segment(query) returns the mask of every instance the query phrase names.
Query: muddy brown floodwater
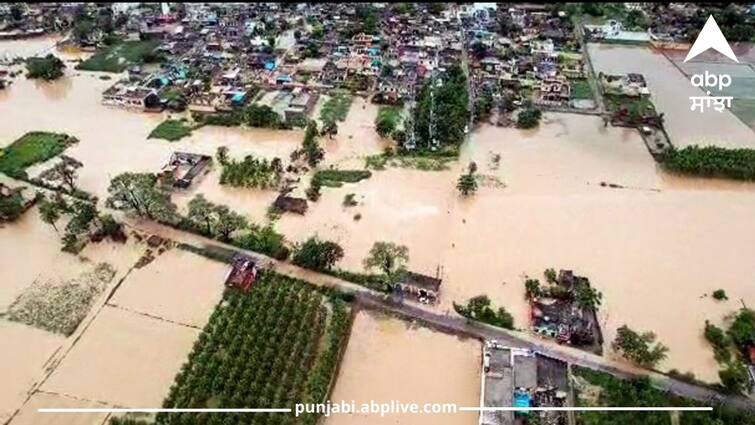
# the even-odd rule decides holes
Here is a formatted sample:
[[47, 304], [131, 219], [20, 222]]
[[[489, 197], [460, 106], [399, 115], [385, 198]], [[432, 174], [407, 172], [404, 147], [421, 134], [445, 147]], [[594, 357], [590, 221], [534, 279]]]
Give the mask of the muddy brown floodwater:
[[[362, 261], [374, 241], [393, 241], [410, 247], [410, 269], [429, 274], [442, 273], [444, 279], [438, 311], [450, 311], [452, 301], [462, 302], [483, 292], [513, 313], [518, 327], [527, 328], [528, 309], [524, 299], [523, 274], [539, 276], [546, 267], [569, 268], [588, 277], [604, 295], [601, 317], [609, 343], [619, 325], [654, 331], [671, 352], [660, 368], [690, 370], [703, 380], [717, 381], [717, 364], [701, 333], [705, 319], [718, 323], [742, 304], [755, 305], [755, 263], [751, 260], [755, 237], [755, 185], [671, 176], [659, 170], [635, 131], [605, 127], [598, 117], [548, 113], [541, 129], [532, 131], [486, 127], [476, 130], [462, 150], [462, 158], [447, 171], [431, 172], [395, 168], [374, 172], [371, 179], [337, 188], [323, 188], [321, 201], [311, 204], [306, 217], [284, 215], [275, 226], [292, 241], [301, 241], [314, 234], [339, 242], [345, 248], [344, 268], [360, 270]], [[300, 145], [303, 132], [205, 128], [174, 144], [145, 138], [165, 116], [135, 113], [101, 106], [100, 94], [110, 83], [93, 74], [69, 71], [68, 79], [43, 86], [19, 77], [0, 99], [0, 145], [9, 143], [26, 132], [36, 130], [64, 131], [82, 140], [67, 152], [85, 163], [78, 180], [82, 188], [105, 198], [109, 179], [122, 171], [159, 171], [175, 149], [213, 154], [219, 145], [228, 145], [234, 157], [249, 154], [284, 158]], [[361, 155], [381, 152], [384, 142], [375, 136], [372, 122], [378, 109], [356, 98], [346, 122], [340, 123], [338, 136], [323, 143], [327, 152], [326, 165], [362, 167]], [[193, 193], [201, 192], [213, 201], [226, 203], [260, 221], [275, 192], [224, 188], [217, 184], [216, 170], [176, 201], [183, 205]], [[463, 200], [454, 188], [459, 175], [470, 160], [476, 161], [487, 182], [474, 196]], [[696, 124], [676, 124], [670, 110], [667, 115], [673, 138], [703, 134]], [[719, 288], [725, 289], [731, 300], [718, 303], [705, 295]], [[667, 73], [668, 69], [650, 66], [644, 71], [650, 84], [656, 85], [652, 72]], [[344, 196], [354, 192], [359, 206], [342, 207]], [[747, 141], [736, 133], [713, 131], [712, 135], [725, 135]], [[621, 185], [624, 189], [601, 187], [601, 181]], [[48, 243], [40, 235], [38, 244]]]
[[[475, 340], [463, 340], [424, 328], [409, 327], [406, 322], [373, 313], [359, 312], [355, 319], [349, 341], [342, 361], [338, 378], [330, 400], [334, 403], [342, 401], [355, 402], [357, 407], [364, 403], [389, 403], [394, 400], [406, 403], [455, 403], [459, 406], [478, 406], [480, 393], [481, 353], [480, 343]], [[477, 414], [473, 412], [452, 414], [425, 414], [395, 413], [382, 417], [378, 414], [341, 414], [331, 416], [324, 422], [328, 425], [355, 424], [375, 425], [380, 424], [469, 424], [477, 424]]]

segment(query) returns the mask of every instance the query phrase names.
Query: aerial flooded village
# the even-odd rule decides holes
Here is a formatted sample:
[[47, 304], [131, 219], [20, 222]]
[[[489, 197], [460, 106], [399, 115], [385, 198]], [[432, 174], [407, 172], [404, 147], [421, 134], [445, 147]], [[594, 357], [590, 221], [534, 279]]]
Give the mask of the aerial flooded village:
[[755, 425], [755, 4], [729, 3], [0, 3], [0, 352], [0, 425], [304, 424], [563, 425], [661, 424], [676, 425]]

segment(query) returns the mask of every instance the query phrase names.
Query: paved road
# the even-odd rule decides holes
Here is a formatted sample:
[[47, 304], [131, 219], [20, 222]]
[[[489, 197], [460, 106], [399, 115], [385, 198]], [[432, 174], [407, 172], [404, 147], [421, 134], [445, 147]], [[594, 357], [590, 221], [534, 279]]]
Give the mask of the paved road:
[[151, 222], [127, 220], [128, 225], [147, 233], [156, 233], [176, 241], [199, 247], [214, 246], [245, 253], [279, 273], [307, 281], [316, 285], [334, 287], [354, 293], [360, 306], [386, 312], [407, 320], [418, 321], [427, 326], [449, 333], [485, 340], [495, 340], [507, 346], [527, 348], [542, 354], [568, 363], [601, 371], [626, 379], [642, 376], [648, 376], [656, 387], [669, 391], [677, 395], [697, 400], [706, 403], [723, 403], [739, 409], [755, 410], [755, 400], [745, 397], [722, 394], [711, 388], [688, 383], [662, 374], [638, 368], [553, 342], [519, 332], [511, 331], [468, 320], [456, 314], [445, 314], [432, 310], [428, 307], [402, 301], [396, 298], [332, 276], [301, 268], [290, 263], [278, 261], [258, 253], [244, 250], [196, 235]]

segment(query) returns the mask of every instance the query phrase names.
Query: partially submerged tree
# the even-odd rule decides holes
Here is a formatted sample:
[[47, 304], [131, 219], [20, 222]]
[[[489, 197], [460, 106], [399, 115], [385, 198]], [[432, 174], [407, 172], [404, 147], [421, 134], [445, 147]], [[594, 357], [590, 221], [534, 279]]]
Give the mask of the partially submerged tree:
[[640, 365], [646, 367], [653, 367], [663, 360], [667, 357], [668, 348], [659, 342], [656, 344], [656, 335], [652, 332], [637, 333], [626, 325], [624, 325], [617, 329], [617, 334], [612, 344], [612, 348], [627, 359]]
[[457, 184], [457, 188], [463, 196], [467, 196], [471, 195], [475, 193], [478, 187], [476, 179], [474, 175], [475, 171], [477, 170], [477, 166], [475, 162], [470, 162], [467, 173], [461, 175], [458, 180]]
[[302, 145], [302, 150], [307, 162], [311, 167], [315, 167], [324, 157], [324, 150], [319, 145], [317, 140], [318, 130], [315, 121], [310, 121], [307, 126]]
[[173, 221], [176, 216], [176, 205], [171, 202], [169, 193], [161, 189], [156, 185], [157, 177], [150, 173], [134, 173], [129, 172], [118, 175], [112, 179], [108, 188], [109, 197], [106, 204], [118, 209], [123, 209], [151, 219], [163, 221]]
[[64, 75], [65, 65], [61, 60], [52, 54], [48, 54], [46, 57], [40, 57], [30, 58], [26, 60], [27, 72], [27, 78], [34, 79], [43, 79], [49, 81], [57, 79]]
[[40, 178], [51, 181], [58, 181], [72, 192], [76, 190], [76, 186], [77, 170], [83, 166], [81, 162], [67, 155], [60, 155], [59, 160], [55, 165], [41, 173]]
[[408, 249], [405, 245], [400, 245], [390, 242], [375, 242], [372, 247], [367, 257], [364, 259], [363, 264], [366, 269], [377, 269], [387, 276], [390, 283], [396, 282], [406, 271], [406, 266], [409, 258]]
[[339, 260], [343, 258], [344, 252], [342, 247], [337, 243], [330, 241], [322, 241], [317, 236], [313, 236], [298, 247], [293, 257], [294, 264], [310, 269], [321, 271], [331, 269]]

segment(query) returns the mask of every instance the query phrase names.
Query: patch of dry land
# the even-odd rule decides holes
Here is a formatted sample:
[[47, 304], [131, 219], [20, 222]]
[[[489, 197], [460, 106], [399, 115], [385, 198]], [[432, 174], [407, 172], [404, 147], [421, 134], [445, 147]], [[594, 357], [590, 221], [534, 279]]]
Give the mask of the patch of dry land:
[[195, 329], [170, 323], [113, 307], [105, 306], [83, 335], [48, 379], [42, 386], [41, 390], [115, 405], [135, 407], [160, 405], [181, 365], [190, 351], [199, 331]]
[[[407, 322], [373, 313], [359, 312], [356, 317], [334, 389], [330, 399], [334, 404], [343, 400], [349, 403], [353, 400], [358, 407], [361, 403], [389, 403], [396, 400], [406, 403], [455, 403], [460, 406], [479, 406], [481, 362], [481, 349], [479, 341], [462, 339], [420, 327], [409, 327]], [[477, 423], [477, 414], [473, 412], [451, 414], [392, 414], [382, 417], [378, 414], [332, 415], [325, 420], [326, 425], [352, 424], [357, 423], [366, 425], [408, 423], [414, 424], [457, 425]]]
[[[665, 127], [674, 145], [680, 147], [696, 144], [703, 145], [713, 145], [725, 147], [744, 147], [755, 148], [755, 132], [727, 109], [720, 113], [714, 110], [698, 111], [691, 111], [690, 96], [706, 96], [702, 89], [693, 86], [689, 78], [660, 52], [643, 47], [621, 46], [598, 44], [589, 44], [587, 48], [596, 71], [611, 74], [639, 73], [644, 75], [654, 103], [658, 111], [665, 114]], [[705, 65], [700, 71], [720, 72], [718, 67]], [[748, 88], [742, 82], [734, 82], [743, 84], [742, 89]]]

